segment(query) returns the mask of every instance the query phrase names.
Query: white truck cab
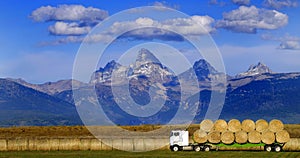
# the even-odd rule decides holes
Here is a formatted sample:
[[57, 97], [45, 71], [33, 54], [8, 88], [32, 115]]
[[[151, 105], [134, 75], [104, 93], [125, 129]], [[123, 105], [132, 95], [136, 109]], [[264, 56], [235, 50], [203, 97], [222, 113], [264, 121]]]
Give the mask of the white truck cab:
[[170, 134], [170, 149], [175, 152], [177, 151], [184, 150], [192, 150], [197, 151], [197, 152], [202, 150], [207, 151], [211, 150], [210, 149], [210, 146], [205, 145], [201, 144], [193, 144], [189, 143], [189, 132], [185, 130], [172, 130]]
[[188, 131], [180, 130], [173, 130], [175, 131], [171, 131], [170, 136], [170, 145], [172, 146], [176, 145], [181, 146], [188, 146], [189, 144], [189, 133]]

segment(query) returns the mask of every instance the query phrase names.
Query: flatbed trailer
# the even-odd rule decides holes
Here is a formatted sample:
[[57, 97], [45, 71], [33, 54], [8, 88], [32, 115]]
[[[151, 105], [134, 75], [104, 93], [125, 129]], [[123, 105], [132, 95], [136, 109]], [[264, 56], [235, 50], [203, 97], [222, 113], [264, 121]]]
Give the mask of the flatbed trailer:
[[239, 148], [264, 147], [264, 150], [269, 152], [274, 151], [278, 152], [282, 151], [282, 147], [284, 146], [284, 143], [275, 143], [271, 144], [259, 143], [246, 143], [242, 144], [236, 143], [235, 142], [231, 144], [217, 143], [215, 144], [207, 142], [205, 143], [189, 143], [189, 138], [188, 131], [180, 130], [174, 130], [176, 131], [171, 131], [170, 140], [170, 150], [175, 152], [178, 151], [189, 150], [193, 150], [197, 152], [202, 151], [209, 151], [213, 149], [218, 150], [220, 149], [218, 148], [227, 148], [239, 150]]

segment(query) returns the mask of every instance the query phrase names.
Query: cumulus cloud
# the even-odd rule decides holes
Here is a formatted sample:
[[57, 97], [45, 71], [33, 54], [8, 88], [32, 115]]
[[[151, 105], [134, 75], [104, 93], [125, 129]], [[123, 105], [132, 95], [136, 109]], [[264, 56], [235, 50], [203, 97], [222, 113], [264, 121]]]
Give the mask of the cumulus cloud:
[[249, 5], [250, 4], [250, 0], [232, 0], [233, 3], [239, 5]]
[[89, 7], [85, 7], [81, 5], [60, 5], [56, 7], [50, 6], [43, 6], [35, 10], [31, 13], [30, 18], [37, 22], [45, 22], [52, 21], [56, 22], [52, 25], [48, 27], [48, 30], [51, 35], [83, 35], [88, 33], [91, 29], [94, 26], [107, 17], [108, 17], [108, 12], [97, 8]]
[[223, 28], [234, 32], [247, 33], [256, 33], [258, 29], [271, 30], [277, 29], [284, 26], [288, 23], [288, 16], [285, 14], [275, 10], [270, 10], [257, 8], [254, 6], [247, 7], [245, 6], [240, 6], [238, 9], [234, 10], [230, 11], [232, 12], [223, 13], [223, 19], [218, 21], [217, 20], [216, 27], [219, 28]]
[[295, 50], [299, 50], [300, 48], [300, 42], [299, 41], [295, 41], [289, 40], [291, 41], [282, 41], [280, 45], [279, 44], [279, 49], [284, 49]]
[[298, 4], [297, 0], [265, 0], [263, 3], [265, 6], [276, 9], [280, 9], [286, 7], [297, 7], [298, 5]]
[[107, 17], [108, 17], [108, 12], [97, 8], [89, 7], [85, 7], [81, 5], [60, 5], [56, 7], [48, 6], [43, 6], [33, 11], [30, 16], [32, 19], [38, 22], [55, 21], [81, 21], [86, 22], [101, 21]]
[[136, 19], [135, 21], [115, 22], [112, 26], [110, 30], [110, 34], [116, 34], [120, 32], [126, 31], [127, 29], [135, 26], [136, 27], [150, 27], [147, 29], [141, 29], [134, 31], [130, 32], [130, 35], [135, 36], [162, 36], [170, 34], [170, 33], [171, 32], [167, 30], [172, 30], [176, 33], [180, 35], [189, 36], [198, 36], [203, 34], [207, 34], [214, 31], [214, 29], [212, 26], [213, 21], [214, 23], [214, 19], [208, 16], [192, 16], [188, 18], [179, 18], [169, 19], [162, 21], [157, 21], [150, 18], [145, 17]]
[[70, 23], [63, 22], [59, 21], [60, 22], [57, 22], [53, 25], [49, 26], [49, 28], [48, 29], [51, 34], [56, 35], [78, 35], [87, 34], [91, 29], [91, 27], [89, 26], [81, 26], [77, 23], [74, 22]]
[[265, 34], [261, 35], [261, 37], [263, 40], [277, 41], [280, 42], [280, 46], [279, 44], [278, 49], [293, 50], [299, 50], [300, 48], [300, 39], [299, 37], [291, 36], [288, 34], [285, 35], [281, 37], [276, 37], [270, 34]]
[[[184, 40], [182, 36], [187, 36], [191, 37], [200, 36], [215, 31], [212, 25], [214, 23], [214, 19], [208, 16], [192, 16], [188, 18], [180, 18], [168, 19], [163, 21], [159, 21], [146, 17], [137, 18], [136, 20], [130, 21], [114, 22], [107, 30], [107, 31], [101, 34], [97, 34], [89, 35], [85, 38], [81, 37], [72, 36], [58, 40], [59, 41], [51, 42], [54, 44], [60, 44], [78, 42], [82, 42], [84, 38], [85, 42], [107, 42], [113, 39], [115, 35], [119, 34], [124, 33], [120, 38], [129, 38], [135, 40], [148, 40], [157, 39], [171, 41], [180, 41]], [[134, 27], [140, 27], [142, 28], [127, 32], [128, 28], [132, 28]]]
[[[54, 21], [55, 23], [47, 28], [51, 35], [55, 35], [66, 36], [55, 41], [42, 43], [42, 45], [49, 44], [54, 44], [73, 43], [80, 42], [84, 40], [90, 42], [109, 41], [117, 34], [124, 33], [121, 38], [128, 38], [136, 40], [150, 40], [155, 39], [179, 41], [185, 40], [181, 36], [198, 36], [215, 31], [215, 28], [213, 27], [214, 19], [208, 16], [200, 16], [196, 15], [188, 18], [176, 18], [164, 20], [160, 20], [160, 21], [145, 17], [137, 18], [136, 20], [115, 22], [104, 33], [96, 35], [90, 35], [85, 38], [81, 35], [86, 35], [96, 24], [108, 16], [108, 12], [92, 7], [85, 7], [81, 5], [60, 5], [56, 7], [44, 6], [33, 11], [30, 16], [34, 21], [43, 22]], [[166, 6], [166, 2], [154, 2], [153, 6]], [[138, 26], [143, 27], [143, 29], [134, 30], [127, 32], [128, 28], [132, 28]]]

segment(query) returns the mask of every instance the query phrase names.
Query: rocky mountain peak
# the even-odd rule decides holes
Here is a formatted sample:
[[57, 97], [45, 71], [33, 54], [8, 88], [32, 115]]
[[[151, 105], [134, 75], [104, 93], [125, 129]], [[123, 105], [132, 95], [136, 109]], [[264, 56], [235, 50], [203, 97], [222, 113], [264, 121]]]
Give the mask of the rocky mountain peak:
[[163, 66], [157, 58], [148, 50], [144, 48], [142, 48], [138, 53], [137, 58], [136, 56], [136, 61], [128, 66], [123, 66], [115, 61], [113, 59], [111, 62], [107, 63], [105, 67], [98, 70], [94, 73], [91, 79], [90, 83], [102, 83], [108, 81], [110, 81], [112, 77], [112, 73], [114, 72], [116, 78], [118, 76], [121, 78], [127, 77], [128, 78], [136, 78], [140, 76], [145, 76], [153, 79], [154, 80], [164, 80], [173, 74], [167, 68]]
[[169, 77], [173, 75], [167, 68], [162, 65], [160, 61], [156, 58], [154, 54], [147, 49], [143, 48], [138, 52], [137, 58], [135, 62], [133, 67], [129, 68], [132, 69], [132, 73], [130, 77], [146, 76], [147, 77], [157, 81], [162, 80], [164, 80]]
[[238, 77], [253, 76], [254, 76], [267, 73], [272, 73], [272, 70], [267, 66], [261, 62], [259, 62], [259, 63], [255, 65], [251, 65], [246, 72], [241, 73], [236, 76]]
[[193, 70], [194, 70], [196, 75], [198, 78], [198, 80], [202, 81], [203, 79], [203, 81], [207, 79], [208, 77], [209, 79], [209, 75], [217, 74], [218, 73], [217, 70], [210, 65], [206, 60], [202, 59], [199, 59], [201, 60], [196, 61], [193, 66]]
[[196, 61], [193, 66], [194, 69], [197, 70], [203, 70], [209, 73], [213, 74], [218, 73], [216, 69], [215, 71], [215, 68], [210, 65], [206, 60], [202, 59], [201, 59], [197, 61]]
[[160, 62], [148, 49], [142, 48], [138, 53], [137, 60], [136, 58], [136, 63], [135, 63], [137, 67], [144, 64], [149, 62], [154, 63], [160, 63]]
[[121, 66], [121, 65], [114, 60], [113, 60], [109, 62], [105, 65], [105, 67], [104, 68], [100, 68], [97, 72], [107, 72], [111, 73], [113, 70], [114, 69], [115, 69]]

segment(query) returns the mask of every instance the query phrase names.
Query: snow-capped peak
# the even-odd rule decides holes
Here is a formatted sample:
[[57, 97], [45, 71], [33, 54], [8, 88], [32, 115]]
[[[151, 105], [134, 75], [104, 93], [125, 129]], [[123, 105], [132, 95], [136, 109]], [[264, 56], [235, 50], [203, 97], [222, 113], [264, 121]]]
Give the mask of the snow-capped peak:
[[173, 75], [173, 73], [169, 71], [166, 67], [164, 67], [156, 57], [148, 50], [143, 48], [139, 51], [135, 62], [129, 65], [129, 67], [120, 65], [120, 64], [114, 61], [114, 60], [106, 64], [105, 68], [101, 68], [94, 73], [91, 79], [90, 83], [102, 83], [111, 80], [113, 71], [115, 77], [120, 77], [120, 80], [125, 77], [130, 78], [135, 78], [141, 76], [145, 76], [152, 79], [152, 80], [161, 81]]
[[239, 74], [238, 73], [237, 77], [254, 76], [266, 73], [273, 73], [272, 71], [269, 67], [264, 64], [260, 62], [256, 65], [251, 65], [247, 71]]
[[160, 63], [160, 61], [148, 50], [144, 48], [142, 48], [138, 53], [138, 54], [135, 64], [136, 67], [140, 67], [140, 66], [150, 62], [153, 63]]
[[142, 75], [146, 76], [150, 78], [154, 78], [154, 80], [163, 80], [167, 77], [173, 75], [167, 68], [162, 65], [160, 61], [156, 58], [154, 54], [153, 54], [148, 50], [144, 48], [142, 48], [138, 53], [137, 58], [134, 65], [130, 68], [133, 70], [133, 75], [128, 77], [134, 77]]

